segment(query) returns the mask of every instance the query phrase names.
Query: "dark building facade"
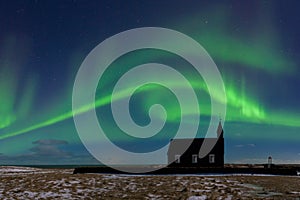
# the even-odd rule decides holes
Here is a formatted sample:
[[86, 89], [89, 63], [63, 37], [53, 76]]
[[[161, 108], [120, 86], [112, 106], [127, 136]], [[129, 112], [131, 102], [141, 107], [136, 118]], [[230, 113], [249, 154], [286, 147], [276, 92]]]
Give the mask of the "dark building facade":
[[[188, 167], [224, 167], [224, 142], [223, 129], [221, 123], [219, 123], [217, 131], [218, 137], [216, 138], [210, 138], [180, 139], [172, 139], [169, 146], [168, 153], [168, 162], [169, 166]], [[201, 147], [205, 139], [207, 144], [211, 146], [214, 145], [211, 151], [204, 157], [200, 159], [199, 152]], [[182, 154], [178, 153], [183, 151], [179, 149], [188, 145], [190, 144], [189, 148]]]

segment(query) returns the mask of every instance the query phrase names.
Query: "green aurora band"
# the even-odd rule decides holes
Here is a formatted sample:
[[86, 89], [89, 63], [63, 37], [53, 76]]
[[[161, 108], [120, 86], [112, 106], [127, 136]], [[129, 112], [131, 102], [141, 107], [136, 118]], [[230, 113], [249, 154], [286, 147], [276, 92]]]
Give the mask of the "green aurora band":
[[[244, 37], [233, 35], [230, 29], [228, 30], [227, 26], [233, 16], [230, 16], [232, 12], [222, 8], [211, 8], [208, 12], [201, 15], [195, 14], [187, 18], [177, 19], [175, 26], [177, 30], [188, 33], [200, 43], [207, 50], [211, 57], [222, 62], [229, 63], [227, 66], [234, 68], [233, 66], [244, 67], [265, 72], [268, 74], [283, 74], [292, 72], [295, 68], [295, 64], [290, 59], [285, 57], [279, 52], [280, 46], [278, 39], [265, 30], [273, 30], [274, 28], [271, 22], [267, 20], [264, 13], [256, 20], [259, 22], [264, 20], [263, 24], [258, 22], [256, 30], [261, 30], [258, 35], [253, 38], [253, 34], [249, 33], [252, 37], [252, 41], [257, 41], [250, 43], [246, 32]], [[10, 39], [2, 48], [2, 54], [1, 59], [6, 61], [0, 63], [0, 92], [1, 96], [0, 101], [0, 130], [13, 125], [16, 121], [25, 117], [30, 113], [34, 98], [37, 84], [37, 79], [31, 74], [29, 81], [25, 83], [21, 94], [18, 97], [18, 79], [16, 70], [11, 70], [17, 65], [12, 58], [13, 53], [16, 48], [15, 44]], [[280, 125], [294, 127], [300, 127], [300, 117], [295, 113], [280, 111], [266, 110], [257, 98], [245, 91], [245, 81], [238, 87], [229, 79], [225, 79], [226, 99], [227, 108], [226, 121], [239, 122], [247, 122], [251, 123]], [[111, 100], [111, 96], [107, 95], [96, 99], [95, 103], [83, 106], [77, 110], [73, 111], [69, 108], [64, 112], [59, 111], [61, 114], [51, 113], [54, 109], [48, 109], [53, 116], [40, 122], [16, 131], [2, 132], [0, 139], [4, 139], [22, 134], [58, 123], [71, 118], [76, 115], [86, 112], [94, 107], [98, 108], [109, 104]], [[199, 102], [201, 115], [210, 116], [210, 101]], [[208, 93], [207, 87], [204, 83], [194, 80], [190, 82], [194, 88]], [[174, 113], [167, 119], [176, 122], [181, 118], [174, 107]], [[117, 100], [128, 96], [127, 91], [120, 91], [117, 95]], [[183, 115], [191, 115], [196, 114], [192, 108], [182, 112]], [[212, 92], [211, 97], [221, 102], [226, 101]], [[203, 22], [203, 16], [210, 16], [208, 25]], [[130, 58], [128, 62], [132, 59], [141, 60], [145, 58], [141, 55]], [[159, 98], [159, 94], [153, 94], [153, 98]], [[181, 87], [179, 83], [172, 83], [177, 87]], [[151, 92], [154, 88], [148, 87], [147, 90]], [[68, 88], [67, 93], [69, 94], [72, 89]], [[59, 101], [58, 105], [66, 101]], [[71, 80], [68, 87], [72, 86]], [[166, 24], [170, 24], [169, 20]], [[184, 23], [184, 27], [180, 26]]]
[[[25, 84], [21, 93], [20, 94], [20, 98], [16, 98], [18, 91], [17, 87], [18, 87], [17, 81], [14, 76], [12, 76], [13, 72], [11, 70], [3, 69], [0, 72], [2, 76], [0, 80], [0, 93], [2, 97], [0, 100], [0, 129], [7, 127], [14, 123], [18, 119], [23, 119], [29, 114], [32, 107], [35, 94], [36, 90], [37, 82], [36, 78], [31, 77]], [[17, 112], [14, 112], [16, 108]]]
[[[17, 95], [13, 92], [16, 91], [16, 83], [14, 77], [11, 76], [12, 73], [2, 69], [1, 71], [0, 69], [0, 73], [2, 77], [0, 79], [0, 92], [2, 96], [0, 100], [0, 128], [4, 128], [8, 126], [13, 123], [16, 119], [16, 117], [13, 111], [13, 108], [15, 100], [15, 95]], [[8, 78], [3, 78], [6, 77]]]
[[[232, 19], [236, 17], [230, 8], [223, 6], [215, 6], [206, 8], [206, 11], [201, 13], [197, 12], [193, 13], [188, 16], [176, 19], [171, 23], [174, 28], [189, 35], [201, 44], [211, 56], [215, 60], [219, 60], [223, 62], [229, 63], [229, 66], [235, 66], [248, 68], [271, 74], [290, 74], [296, 70], [296, 63], [291, 59], [280, 51], [282, 47], [280, 40], [280, 36], [278, 36], [276, 24], [274, 24], [273, 17], [277, 13], [267, 12], [263, 9], [256, 11], [258, 12], [256, 18], [252, 18], [255, 23], [255, 27], [249, 27], [248, 32], [236, 32], [232, 30]], [[265, 6], [261, 5], [260, 7], [262, 8]], [[165, 23], [170, 24], [170, 21]]]
[[[274, 113], [272, 112], [268, 114], [262, 107], [252, 99], [248, 97], [245, 93], [239, 94], [237, 89], [232, 86], [226, 86], [227, 104], [227, 111], [226, 121], [241, 121], [253, 123], [266, 124], [283, 125], [285, 126], [300, 127], [299, 123], [300, 118], [295, 115], [288, 113], [283, 114], [281, 113]], [[95, 103], [83, 106], [77, 110], [67, 112], [44, 121], [20, 130], [13, 132], [11, 132], [0, 135], [0, 139], [4, 139], [22, 134], [41, 128], [55, 124], [71, 118], [75, 115], [81, 114], [90, 110], [94, 108], [97, 108], [109, 104], [111, 101], [111, 95], [96, 99]], [[204, 104], [200, 104], [201, 114], [202, 115], [210, 116], [210, 106], [205, 107]], [[199, 82], [191, 82], [193, 88], [197, 88], [203, 91], [208, 92], [205, 84], [199, 84]], [[127, 90], [121, 91], [115, 94], [116, 95], [115, 99], [117, 100], [129, 96]], [[181, 115], [191, 115], [196, 114], [192, 108], [187, 111], [182, 111]], [[177, 122], [180, 116], [176, 116], [177, 113], [172, 113], [173, 117], [167, 119]], [[217, 94], [211, 93], [212, 97], [219, 101], [224, 101], [224, 99], [219, 99]], [[146, 90], [151, 91], [156, 89], [152, 87], [146, 87]], [[180, 83], [173, 83], [175, 87], [180, 87]]]

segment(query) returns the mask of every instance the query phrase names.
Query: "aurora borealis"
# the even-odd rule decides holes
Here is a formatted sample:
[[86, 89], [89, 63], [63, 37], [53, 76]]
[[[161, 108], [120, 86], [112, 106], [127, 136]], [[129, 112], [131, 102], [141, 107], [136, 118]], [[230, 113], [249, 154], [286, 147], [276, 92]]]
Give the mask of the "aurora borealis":
[[[166, 88], [152, 84], [137, 89], [131, 99], [129, 106], [132, 118], [138, 125], [146, 125], [150, 122], [148, 114], [150, 106], [157, 103], [167, 106], [166, 134], [160, 133], [148, 146], [143, 144], [132, 144], [131, 140], [119, 133], [110, 115], [111, 92], [117, 80], [127, 71], [137, 65], [154, 62], [171, 66], [187, 77], [198, 97], [200, 110], [200, 124], [198, 135], [204, 135], [211, 113], [210, 97], [219, 102], [226, 103], [227, 109], [224, 127], [226, 144], [225, 162], [265, 162], [267, 156], [272, 155], [275, 162], [300, 163], [300, 121], [299, 90], [300, 80], [299, 37], [300, 31], [298, 27], [300, 16], [297, 12], [298, 2], [292, 1], [285, 3], [278, 1], [217, 1], [209, 3], [194, 1], [187, 3], [176, 1], [153, 2], [91, 1], [87, 2], [81, 1], [5, 1], [0, 3], [1, 14], [0, 51], [0, 159], [5, 164], [46, 164], [92, 164], [96, 162], [83, 146], [77, 134], [73, 119], [73, 114], [78, 115], [90, 111], [94, 104], [83, 105], [79, 110], [72, 111], [72, 91], [76, 74], [83, 60], [94, 47], [110, 36], [129, 29], [148, 26], [169, 28], [182, 32], [199, 42], [210, 55], [218, 67], [225, 85], [226, 100], [222, 99], [218, 93], [209, 91], [202, 77], [183, 59], [170, 52], [148, 49], [131, 52], [114, 61], [99, 82], [96, 95], [95, 104], [99, 121], [112, 133], [108, 136], [123, 148], [139, 152], [143, 152], [166, 144], [178, 126], [181, 116], [199, 115], [193, 107], [181, 112], [173, 94]], [[115, 101], [121, 100], [129, 96], [131, 91], [130, 87], [115, 94]], [[168, 84], [182, 90], [186, 89], [179, 82], [173, 81]], [[37, 151], [36, 144], [44, 144], [45, 140], [50, 141], [42, 151]], [[49, 155], [47, 159], [42, 156], [48, 147]], [[154, 163], [166, 162], [163, 160], [154, 160]], [[174, 46], [182, 45], [179, 40]]]

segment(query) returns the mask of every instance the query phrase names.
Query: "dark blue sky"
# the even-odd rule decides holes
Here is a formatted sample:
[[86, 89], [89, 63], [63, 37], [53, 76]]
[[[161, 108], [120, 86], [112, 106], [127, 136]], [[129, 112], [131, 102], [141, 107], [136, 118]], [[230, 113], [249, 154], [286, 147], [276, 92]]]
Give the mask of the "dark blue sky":
[[[227, 98], [227, 117], [224, 125], [226, 141], [226, 162], [263, 162], [270, 154], [279, 162], [300, 163], [300, 123], [299, 88], [300, 82], [299, 53], [300, 17], [298, 10], [300, 3], [296, 1], [172, 1], [37, 1], [0, 1], [0, 8], [0, 116], [0, 154], [4, 163], [21, 164], [29, 161], [33, 163], [79, 163], [91, 163], [95, 162], [85, 149], [77, 134], [72, 117], [65, 115], [72, 110], [72, 89], [76, 74], [81, 64], [90, 51], [105, 39], [122, 31], [140, 27], [162, 27], [177, 30], [198, 41], [207, 51], [216, 63], [224, 80]], [[178, 65], [179, 61], [164, 54], [157, 58], [153, 52], [149, 57], [158, 62]], [[146, 52], [135, 56], [128, 56], [124, 62], [129, 65], [145, 58]], [[110, 82], [114, 80], [116, 71], [112, 71]], [[147, 105], [141, 97], [139, 105]], [[158, 143], [163, 145], [168, 138]], [[201, 132], [206, 128], [200, 128]]]

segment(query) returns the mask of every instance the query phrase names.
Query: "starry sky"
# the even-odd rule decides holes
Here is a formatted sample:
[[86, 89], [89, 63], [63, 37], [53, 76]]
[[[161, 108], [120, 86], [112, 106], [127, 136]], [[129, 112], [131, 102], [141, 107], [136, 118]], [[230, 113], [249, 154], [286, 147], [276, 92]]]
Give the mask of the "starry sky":
[[[265, 163], [270, 154], [276, 163], [300, 163], [300, 107], [299, 102], [300, 66], [300, 16], [298, 12], [299, 5], [298, 1], [180, 1], [90, 1], [70, 0], [62, 1], [16, 0], [18, 1], [0, 1], [0, 164], [98, 164], [97, 160], [92, 157], [81, 142], [74, 125], [72, 107], [72, 89], [77, 72], [88, 53], [106, 38], [126, 30], [141, 27], [163, 27], [182, 32], [200, 43], [210, 55], [218, 67], [224, 81], [227, 106], [226, 118], [222, 119], [224, 123], [225, 147], [225, 163]], [[168, 114], [165, 128], [155, 137], [146, 141], [129, 138], [118, 129], [111, 115], [110, 107], [111, 93], [115, 84], [124, 73], [135, 66], [150, 62], [162, 63], [171, 66], [188, 78], [198, 97], [201, 110], [200, 123], [197, 136], [202, 137], [207, 128], [211, 113], [210, 97], [220, 100], [218, 94], [210, 94], [202, 77], [196, 74], [192, 67], [183, 59], [170, 52], [154, 49], [145, 49], [128, 53], [113, 62], [98, 83], [95, 102], [99, 122], [109, 134], [107, 136], [118, 146], [133, 152], [144, 152], [151, 151], [166, 145], [176, 132], [181, 115], [195, 115], [193, 107], [181, 113], [176, 97], [166, 88], [156, 85], [147, 85], [138, 89], [132, 97], [129, 106], [132, 118], [138, 124], [146, 126], [149, 122], [148, 110], [155, 102], [164, 105]], [[153, 163], [165, 163], [167, 158], [153, 158]], [[125, 90], [119, 98], [128, 95]], [[110, 155], [116, 159], [118, 155]]]

